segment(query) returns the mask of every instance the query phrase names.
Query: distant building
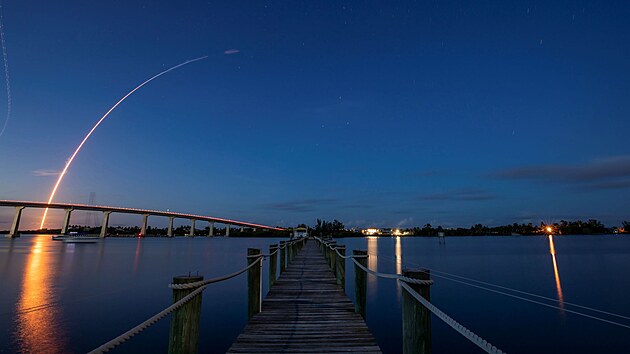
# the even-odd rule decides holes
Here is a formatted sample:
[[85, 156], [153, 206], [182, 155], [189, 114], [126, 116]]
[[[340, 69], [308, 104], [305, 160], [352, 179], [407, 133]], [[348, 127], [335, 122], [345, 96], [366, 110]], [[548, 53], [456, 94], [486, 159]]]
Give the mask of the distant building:
[[370, 236], [402, 236], [409, 235], [412, 233], [408, 231], [402, 231], [401, 229], [381, 228], [368, 228], [366, 229], [362, 229], [361, 232], [363, 235]]
[[308, 237], [308, 229], [303, 227], [298, 227], [293, 230], [293, 236], [294, 238], [303, 237]]
[[373, 236], [380, 235], [380, 229], [376, 228], [368, 228], [366, 229], [362, 229], [361, 232], [364, 235], [369, 236]]

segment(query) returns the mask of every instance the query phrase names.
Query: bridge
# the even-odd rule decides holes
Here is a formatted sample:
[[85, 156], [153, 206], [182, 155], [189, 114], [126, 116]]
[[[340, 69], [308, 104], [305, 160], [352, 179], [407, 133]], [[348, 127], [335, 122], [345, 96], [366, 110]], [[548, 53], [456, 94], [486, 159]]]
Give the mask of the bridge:
[[195, 226], [196, 221], [202, 221], [209, 222], [209, 231], [208, 236], [214, 236], [214, 223], [224, 224], [226, 227], [226, 232], [225, 236], [229, 236], [230, 232], [231, 226], [240, 226], [242, 232], [245, 227], [256, 229], [276, 230], [281, 231], [286, 229], [282, 228], [253, 223], [215, 217], [166, 211], [122, 207], [104, 206], [70, 203], [51, 203], [32, 201], [0, 200], [0, 207], [15, 207], [15, 212], [13, 222], [8, 237], [19, 237], [19, 227], [22, 211], [26, 208], [35, 208], [64, 209], [65, 213], [61, 229], [61, 234], [67, 234], [70, 223], [71, 214], [74, 210], [91, 211], [99, 211], [103, 213], [103, 217], [101, 226], [100, 237], [106, 237], [109, 222], [109, 218], [112, 213], [133, 214], [142, 215], [142, 219], [141, 236], [145, 236], [148, 228], [148, 220], [149, 216], [156, 216], [169, 218], [167, 237], [173, 237], [173, 224], [175, 218], [182, 219], [186, 219], [191, 221], [191, 227], [189, 236], [194, 236]]

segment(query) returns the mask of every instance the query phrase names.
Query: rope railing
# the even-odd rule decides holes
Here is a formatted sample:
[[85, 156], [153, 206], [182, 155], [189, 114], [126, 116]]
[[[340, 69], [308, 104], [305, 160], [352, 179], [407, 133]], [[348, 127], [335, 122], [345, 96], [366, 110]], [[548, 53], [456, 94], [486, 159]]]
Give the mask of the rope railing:
[[[630, 325], [611, 320], [555, 305], [546, 303], [521, 296], [510, 293], [508, 292], [513, 292], [547, 301], [558, 302], [558, 298], [552, 298], [492, 283], [450, 273], [438, 270], [434, 268], [430, 268], [432, 276], [497, 294], [534, 304], [570, 313], [617, 326], [628, 329], [630, 329]], [[626, 319], [630, 319], [628, 316], [578, 304], [570, 302], [563, 301], [563, 305], [575, 306], [586, 310], [604, 314], [612, 317], [616, 317]], [[388, 260], [392, 262], [397, 262], [394, 258], [381, 255], [369, 254], [378, 257]], [[422, 267], [422, 265], [412, 262], [407, 261], [403, 263], [415, 266]], [[490, 287], [506, 290], [504, 291], [498, 290]], [[479, 284], [487, 285], [486, 286], [478, 285]]]
[[195, 289], [182, 298], [156, 314], [122, 334], [89, 352], [89, 354], [97, 354], [104, 353], [109, 351], [143, 331], [157, 322], [180, 308], [202, 293], [210, 284], [219, 282], [233, 278], [249, 270], [258, 265], [262, 266], [262, 261], [264, 258], [271, 257], [277, 254], [279, 250], [284, 249], [297, 243], [304, 240], [300, 238], [282, 244], [282, 247], [278, 246], [275, 251], [268, 254], [258, 254], [247, 256], [248, 261], [254, 258], [248, 266], [230, 274], [223, 276], [195, 282], [179, 284], [170, 283], [168, 287], [175, 290]]
[[330, 249], [335, 251], [338, 256], [344, 259], [357, 258], [366, 258], [369, 256], [367, 255], [349, 255], [345, 256], [340, 254], [336, 247], [331, 246], [329, 243], [317, 237], [313, 237], [321, 243], [325, 245]]
[[474, 344], [486, 352], [492, 354], [503, 354], [504, 352], [465, 327], [449, 316], [427, 300], [408, 284], [417, 284], [423, 286], [429, 286], [433, 284], [433, 281], [429, 279], [421, 279], [411, 278], [400, 274], [382, 273], [370, 269], [357, 260], [357, 258], [365, 258], [369, 255], [358, 255], [344, 256], [338, 251], [336, 246], [317, 237], [314, 238], [330, 250], [334, 250], [338, 257], [345, 259], [351, 259], [355, 265], [366, 273], [377, 277], [391, 279], [396, 279], [406, 291], [432, 313]]
[[211, 279], [201, 281], [182, 284], [174, 284], [172, 283], [168, 285], [169, 288], [174, 289], [182, 290], [183, 289], [191, 289], [210, 284], [226, 280], [237, 276], [243, 273], [251, 268], [255, 265], [258, 264], [263, 257], [262, 255], [256, 255], [257, 258], [259, 258], [246, 267], [233, 273], [223, 276]]
[[250, 255], [247, 256], [248, 259], [257, 258], [259, 257], [266, 258], [270, 257], [278, 253], [279, 248], [274, 251], [274, 252], [266, 254], [262, 254]]
[[196, 296], [206, 289], [208, 285], [200, 287], [181, 299], [143, 322], [124, 333], [89, 352], [88, 354], [98, 354], [107, 352], [133, 337], [146, 329], [190, 301]]
[[412, 278], [397, 274], [382, 273], [380, 272], [374, 271], [362, 265], [357, 261], [353, 259], [354, 264], [363, 270], [370, 274], [378, 277], [391, 279], [395, 279], [403, 281], [407, 283], [412, 283], [422, 285], [431, 285], [434, 283], [433, 280], [425, 280]]
[[406, 291], [431, 312], [463, 336], [486, 352], [492, 354], [500, 354], [505, 353], [498, 348], [471, 331], [443, 312], [411, 288], [405, 281], [401, 281], [400, 284]]
[[396, 279], [404, 281], [408, 283], [412, 283], [422, 285], [432, 285], [434, 281], [430, 280], [426, 280], [411, 278], [404, 276], [400, 274], [390, 274], [377, 272], [370, 269], [364, 266], [358, 262], [355, 258], [367, 258], [369, 255], [354, 255], [344, 256], [340, 254], [336, 247], [334, 247], [326, 242], [322, 242], [320, 238], [316, 238], [321, 242], [327, 247], [332, 250], [335, 251], [338, 256], [346, 259], [350, 259], [360, 268], [366, 272], [375, 276], [385, 278], [392, 279]]

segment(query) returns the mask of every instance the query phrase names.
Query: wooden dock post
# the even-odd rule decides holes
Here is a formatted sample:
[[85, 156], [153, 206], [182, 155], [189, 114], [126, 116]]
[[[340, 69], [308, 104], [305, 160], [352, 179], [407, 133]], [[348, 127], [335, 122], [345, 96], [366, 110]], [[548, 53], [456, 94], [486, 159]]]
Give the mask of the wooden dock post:
[[325, 242], [324, 240], [324, 248], [323, 252], [325, 257], [326, 262], [330, 267], [330, 249], [329, 247], [330, 241], [326, 240]]
[[336, 275], [335, 265], [336, 267], [336, 261], [337, 257], [336, 252], [334, 249], [336, 246], [336, 241], [332, 241], [330, 244], [331, 248], [329, 250], [330, 255], [329, 256], [329, 264], [330, 268], [334, 275], [335, 273]]
[[[269, 288], [271, 288], [274, 284], [276, 280], [277, 270], [278, 246], [277, 244], [273, 244], [269, 246], [269, 251], [270, 255], [269, 260]], [[273, 253], [276, 252], [275, 254]]]
[[252, 266], [247, 272], [248, 284], [248, 319], [261, 311], [262, 297], [262, 286], [261, 275], [262, 261], [255, 256], [261, 255], [261, 249], [247, 248], [247, 262], [249, 266], [254, 262], [260, 262], [259, 265]]
[[294, 242], [291, 243], [291, 261], [292, 263], [297, 253], [297, 243], [294, 239]]
[[[355, 274], [355, 312], [360, 313], [363, 318], [366, 319], [366, 296], [367, 278], [367, 274], [365, 271], [355, 264], [354, 266]], [[360, 257], [355, 258], [358, 263], [367, 268], [367, 262], [368, 252], [363, 250], [353, 250], [353, 255]]]
[[[170, 354], [193, 354], [198, 352], [198, 341], [200, 330], [200, 318], [201, 312], [202, 294], [200, 293], [173, 313], [171, 319], [168, 352]], [[177, 276], [173, 278], [173, 284], [182, 284], [195, 282], [203, 280], [203, 276]], [[173, 302], [175, 303], [196, 289], [173, 289]]]
[[[421, 304], [404, 289], [402, 290], [402, 302], [403, 354], [430, 354], [432, 350], [431, 347], [431, 332], [430, 311]], [[429, 269], [417, 269], [415, 270], [403, 270], [403, 275], [410, 278], [426, 280], [430, 279]], [[430, 285], [424, 285], [407, 283], [409, 286], [427, 300], [430, 301]]]
[[282, 274], [286, 268], [286, 258], [287, 248], [286, 241], [280, 241], [280, 273]]
[[336, 270], [335, 277], [336, 275], [337, 284], [341, 286], [344, 290], [344, 294], [345, 292], [345, 260], [342, 256], [345, 256], [346, 252], [346, 246], [344, 245], [339, 245], [338, 247], [337, 245], [337, 250], [341, 256], [338, 255], [337, 254]]

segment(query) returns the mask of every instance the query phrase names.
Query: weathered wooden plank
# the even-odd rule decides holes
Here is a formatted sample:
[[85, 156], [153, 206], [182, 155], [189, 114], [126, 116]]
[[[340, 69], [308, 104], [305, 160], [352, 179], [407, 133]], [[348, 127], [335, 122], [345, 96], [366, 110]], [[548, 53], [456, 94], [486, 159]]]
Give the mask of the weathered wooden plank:
[[311, 241], [306, 244], [300, 253], [296, 255], [277, 280], [262, 304], [262, 312], [253, 316], [231, 347], [228, 353], [369, 353], [382, 353], [361, 316], [355, 312], [354, 304], [344, 293], [318, 247]]

